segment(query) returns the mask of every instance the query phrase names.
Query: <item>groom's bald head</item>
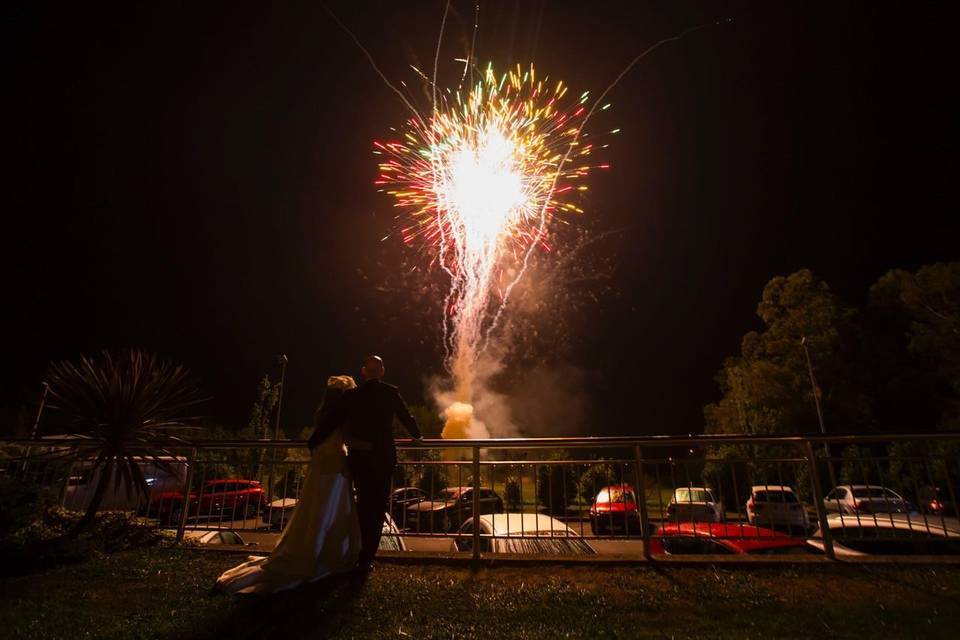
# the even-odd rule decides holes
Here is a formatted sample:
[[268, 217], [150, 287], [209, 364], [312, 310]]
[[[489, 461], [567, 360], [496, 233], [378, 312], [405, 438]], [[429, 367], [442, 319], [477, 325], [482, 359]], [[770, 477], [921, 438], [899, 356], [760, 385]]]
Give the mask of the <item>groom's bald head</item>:
[[364, 379], [369, 380], [382, 378], [385, 373], [385, 369], [383, 361], [379, 356], [371, 355], [366, 358], [362, 367], [361, 372]]

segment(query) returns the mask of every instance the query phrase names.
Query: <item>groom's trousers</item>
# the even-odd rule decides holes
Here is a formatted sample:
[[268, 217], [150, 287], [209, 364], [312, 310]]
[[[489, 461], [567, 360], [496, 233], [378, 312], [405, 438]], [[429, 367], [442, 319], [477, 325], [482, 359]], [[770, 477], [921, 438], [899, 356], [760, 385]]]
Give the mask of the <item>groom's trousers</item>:
[[379, 546], [389, 496], [391, 479], [396, 462], [394, 457], [351, 452], [349, 459], [356, 496], [358, 518], [361, 531], [361, 549], [358, 563], [361, 568], [369, 566], [372, 562]]

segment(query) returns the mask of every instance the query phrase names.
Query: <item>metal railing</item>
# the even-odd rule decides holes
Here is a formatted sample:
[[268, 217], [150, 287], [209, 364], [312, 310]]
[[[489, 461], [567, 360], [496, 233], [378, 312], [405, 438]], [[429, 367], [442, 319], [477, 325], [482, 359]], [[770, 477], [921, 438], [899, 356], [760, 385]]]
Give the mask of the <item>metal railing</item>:
[[[829, 558], [865, 554], [960, 553], [960, 527], [957, 511], [960, 476], [960, 433], [774, 436], [724, 435], [520, 439], [396, 441], [400, 457], [392, 481], [382, 546], [395, 550], [449, 553], [479, 558], [484, 554], [567, 555], [614, 555], [630, 558], [703, 554], [748, 555], [820, 553]], [[145, 521], [175, 533], [178, 539], [212, 534], [236, 543], [235, 534], [258, 537], [266, 546], [281, 533], [300, 499], [310, 458], [304, 442], [281, 440], [245, 441], [197, 441], [163, 451], [164, 468], [145, 460], [141, 466], [151, 485], [149, 500], [115, 490], [105, 501], [104, 509], [135, 509]], [[69, 455], [76, 442], [60, 440], [0, 441], [0, 475], [22, 478], [56, 490], [64, 508], [84, 510], [98, 478], [87, 460]], [[23, 456], [28, 448], [41, 456]], [[51, 450], [64, 454], [50, 460]]]

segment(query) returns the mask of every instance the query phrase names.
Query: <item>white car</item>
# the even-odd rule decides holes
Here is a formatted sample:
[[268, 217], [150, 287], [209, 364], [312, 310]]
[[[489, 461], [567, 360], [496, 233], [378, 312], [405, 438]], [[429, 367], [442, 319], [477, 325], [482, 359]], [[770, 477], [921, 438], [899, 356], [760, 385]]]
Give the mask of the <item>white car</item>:
[[473, 551], [473, 534], [475, 521], [479, 523], [481, 552], [530, 554], [543, 555], [578, 555], [595, 554], [596, 552], [579, 534], [562, 522], [544, 514], [511, 513], [483, 514], [477, 518], [469, 518], [460, 528], [451, 545], [451, 551]]
[[190, 541], [202, 545], [222, 545], [245, 546], [257, 546], [256, 542], [246, 543], [237, 531], [224, 529], [226, 530], [188, 530], [184, 532], [184, 540]]
[[724, 518], [724, 511], [722, 502], [716, 499], [712, 489], [704, 487], [682, 487], [676, 489], [667, 508], [667, 519], [672, 521], [715, 522], [722, 522]]
[[281, 498], [262, 505], [261, 514], [264, 521], [268, 522], [271, 526], [283, 529], [290, 520], [299, 501], [297, 498]]
[[386, 512], [384, 522], [382, 526], [380, 543], [378, 549], [382, 550], [399, 551], [406, 551], [406, 546], [398, 528], [390, 514]]
[[[932, 555], [960, 555], [960, 522], [955, 518], [944, 518], [933, 516], [885, 513], [887, 514], [852, 515], [832, 514], [826, 518], [837, 556], [853, 556], [870, 554], [893, 555], [915, 554]], [[818, 529], [810, 543], [822, 549], [822, 532]]]
[[912, 507], [902, 496], [887, 488], [875, 485], [839, 485], [826, 495], [824, 499], [824, 507], [828, 513], [855, 514], [890, 513], [907, 513], [913, 511]]
[[758, 485], [751, 487], [750, 496], [745, 505], [746, 512], [749, 524], [756, 526], [796, 528], [806, 532], [810, 526], [810, 522], [808, 514], [791, 487], [779, 485]]

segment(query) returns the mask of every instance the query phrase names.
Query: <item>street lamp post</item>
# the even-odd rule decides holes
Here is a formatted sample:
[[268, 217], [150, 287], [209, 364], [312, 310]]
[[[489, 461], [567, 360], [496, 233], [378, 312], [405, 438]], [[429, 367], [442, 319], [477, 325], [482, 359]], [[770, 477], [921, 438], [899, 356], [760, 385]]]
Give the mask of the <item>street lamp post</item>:
[[801, 345], [804, 351], [808, 368], [809, 377], [811, 385], [821, 433], [825, 435], [826, 431], [822, 410], [819, 399], [819, 395], [813, 369], [811, 357], [807, 345], [807, 339], [804, 335], [801, 340]]
[[[820, 430], [823, 435], [827, 435], [824, 419], [819, 397], [819, 393], [812, 365], [812, 361], [807, 344], [807, 339], [804, 335], [801, 340], [801, 345], [804, 351], [813, 395], [819, 424]], [[832, 485], [836, 485], [832, 466], [830, 462], [830, 452], [828, 443], [824, 442], [824, 451]]]
[[[280, 417], [285, 381], [285, 372], [288, 361], [288, 357], [284, 354], [281, 354], [278, 359], [281, 367], [281, 377], [275, 416], [274, 440], [279, 440]], [[274, 474], [276, 459], [276, 448], [272, 448], [271, 453], [270, 467], [268, 483], [268, 500], [273, 500], [274, 482]], [[272, 516], [272, 509], [270, 515]]]
[[281, 373], [280, 388], [278, 396], [277, 407], [275, 418], [275, 423], [274, 440], [279, 439], [280, 416], [282, 404], [282, 400], [285, 386], [285, 372], [288, 361], [288, 357], [284, 354], [279, 355], [279, 360], [281, 367]]
[[[36, 440], [39, 433], [40, 424], [50, 387], [51, 386], [45, 380], [42, 384], [42, 393], [37, 413], [30, 437], [31, 440]], [[31, 447], [29, 444], [25, 453], [25, 457], [22, 469], [23, 473], [26, 473], [28, 462], [31, 452]]]

